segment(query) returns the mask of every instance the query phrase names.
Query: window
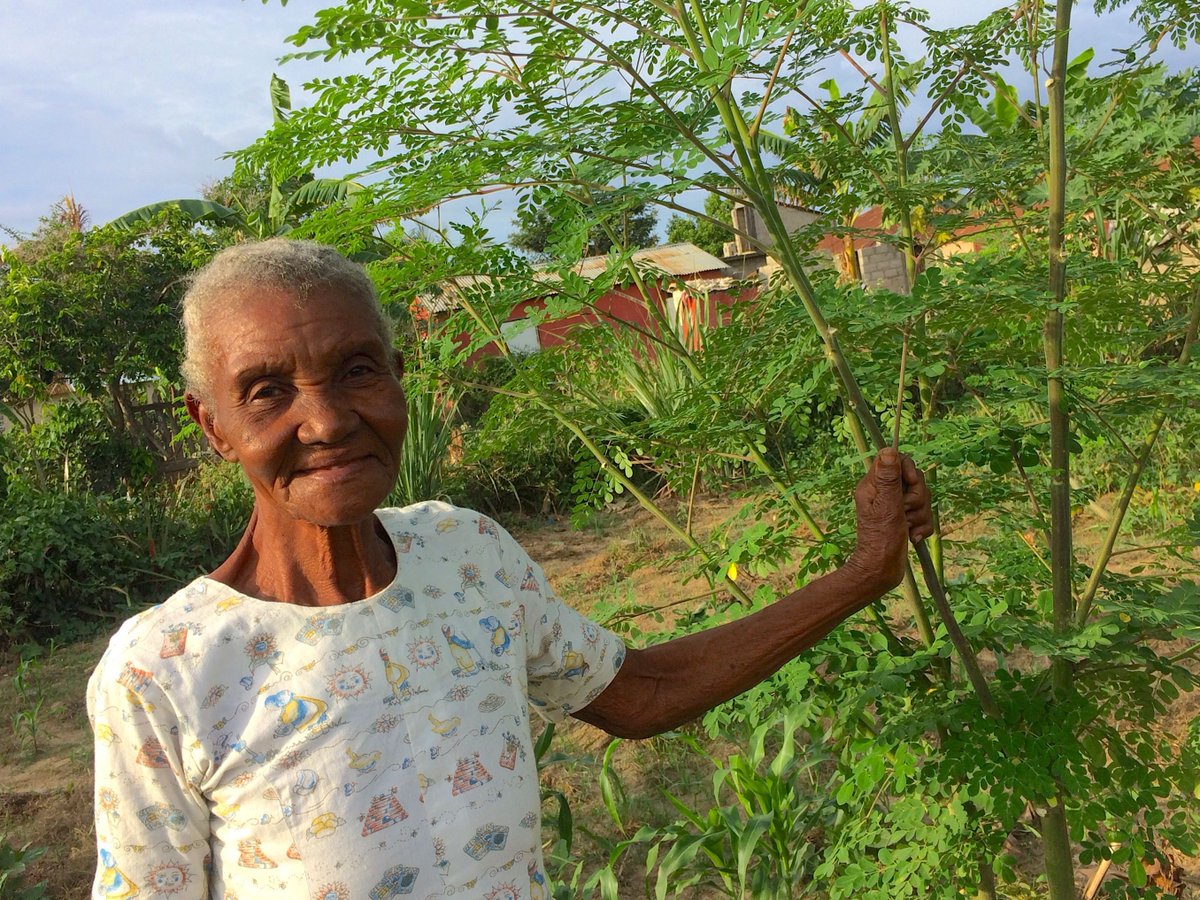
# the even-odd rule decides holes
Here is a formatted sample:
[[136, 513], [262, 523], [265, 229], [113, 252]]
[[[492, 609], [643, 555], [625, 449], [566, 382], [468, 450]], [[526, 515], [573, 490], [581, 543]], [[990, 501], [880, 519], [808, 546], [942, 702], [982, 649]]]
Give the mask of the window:
[[501, 333], [507, 343], [510, 350], [514, 355], [522, 356], [538, 352], [541, 348], [536, 324], [532, 323], [527, 317], [503, 323], [501, 327]]

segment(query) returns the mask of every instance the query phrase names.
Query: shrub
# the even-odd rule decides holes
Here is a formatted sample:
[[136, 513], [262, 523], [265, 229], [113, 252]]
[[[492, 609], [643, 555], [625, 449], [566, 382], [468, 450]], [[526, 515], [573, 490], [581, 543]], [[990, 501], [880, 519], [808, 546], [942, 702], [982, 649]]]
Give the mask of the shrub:
[[106, 493], [125, 490], [128, 486], [144, 484], [154, 473], [153, 457], [127, 432], [115, 429], [109, 417], [106, 402], [90, 399], [77, 399], [48, 407], [45, 420], [34, 425], [29, 431], [13, 430], [0, 436], [2, 466], [7, 477], [32, 481], [47, 489], [78, 490]]
[[7, 639], [38, 638], [53, 634], [69, 639], [80, 637], [102, 620], [113, 618], [131, 607], [132, 597], [121, 575], [143, 568], [149, 561], [144, 549], [126, 538], [122, 525], [129, 515], [131, 501], [101, 499], [87, 493], [67, 493], [42, 490], [21, 482], [9, 484], [0, 521], [0, 623]]
[[535, 512], [544, 509], [560, 510], [567, 506], [576, 467], [571, 445], [571, 435], [562, 427], [505, 397], [496, 397], [476, 427], [462, 429], [463, 457], [447, 478], [446, 492], [457, 503], [496, 514], [504, 511]]
[[180, 586], [218, 563], [233, 549], [249, 515], [252, 494], [237, 468], [208, 464], [173, 485], [159, 484], [135, 497], [115, 497], [44, 489], [22, 480], [9, 481], [0, 509], [0, 628], [6, 641], [79, 638], [165, 597]]

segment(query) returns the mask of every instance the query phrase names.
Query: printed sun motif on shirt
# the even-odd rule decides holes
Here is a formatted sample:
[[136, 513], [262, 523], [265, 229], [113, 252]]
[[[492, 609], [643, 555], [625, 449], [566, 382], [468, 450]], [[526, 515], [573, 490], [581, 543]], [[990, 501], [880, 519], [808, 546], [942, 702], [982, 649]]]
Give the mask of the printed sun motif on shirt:
[[410, 661], [418, 668], [435, 668], [440, 659], [440, 652], [431, 639], [422, 638], [408, 644], [407, 650]]
[[329, 693], [340, 699], [356, 699], [367, 691], [370, 680], [368, 676], [360, 665], [339, 669], [329, 680], [327, 685]]
[[299, 897], [328, 900], [446, 897], [549, 900], [540, 840], [540, 806], [530, 709], [556, 722], [589, 702], [609, 683], [625, 651], [619, 639], [561, 604], [513, 538], [486, 516], [434, 503], [379, 513], [400, 558], [395, 582], [373, 597], [343, 607], [314, 609], [247, 597], [204, 577], [122, 627], [89, 685], [89, 710], [96, 736], [96, 832], [101, 849], [93, 898], [141, 896]]
[[151, 868], [145, 878], [146, 886], [152, 894], [170, 895], [183, 893], [190, 881], [188, 866], [184, 865], [164, 863]]

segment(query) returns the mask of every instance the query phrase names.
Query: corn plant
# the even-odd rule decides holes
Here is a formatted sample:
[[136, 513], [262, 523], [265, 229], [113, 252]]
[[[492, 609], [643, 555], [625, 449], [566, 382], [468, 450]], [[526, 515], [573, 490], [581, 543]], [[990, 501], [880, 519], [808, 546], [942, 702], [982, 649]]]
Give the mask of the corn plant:
[[[797, 896], [811, 876], [816, 852], [812, 833], [831, 813], [814, 770], [824, 761], [820, 754], [806, 753], [795, 743], [799, 723], [788, 713], [761, 725], [752, 732], [747, 750], [724, 759], [708, 757], [714, 770], [712, 806], [697, 807], [667, 792], [667, 797], [681, 816], [676, 822], [661, 828], [641, 827], [630, 843], [649, 843], [648, 865], [654, 873], [654, 895], [659, 899], [697, 885], [718, 885], [732, 897], [789, 898]], [[692, 737], [684, 739], [698, 755], [707, 755]]]
[[12, 730], [29, 748], [31, 753], [36, 756], [38, 752], [38, 740], [42, 723], [41, 716], [46, 700], [39, 675], [44, 662], [40, 654], [40, 648], [32, 652], [28, 650], [23, 651], [11, 680], [17, 697], [19, 709], [12, 715]]
[[19, 848], [11, 845], [4, 837], [0, 835], [0, 900], [39, 900], [45, 896], [46, 882], [30, 885], [25, 884], [25, 875], [28, 865], [44, 855], [46, 847], [32, 847], [27, 844]]

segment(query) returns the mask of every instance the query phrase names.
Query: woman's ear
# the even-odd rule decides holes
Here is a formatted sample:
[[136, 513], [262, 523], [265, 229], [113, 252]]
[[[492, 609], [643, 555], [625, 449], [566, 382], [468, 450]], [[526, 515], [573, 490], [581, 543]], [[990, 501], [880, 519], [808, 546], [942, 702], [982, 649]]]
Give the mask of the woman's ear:
[[227, 461], [236, 462], [237, 456], [231, 445], [223, 437], [214, 419], [213, 415], [209, 412], [207, 403], [190, 392], [185, 395], [185, 406], [190, 417], [202, 430], [215, 452]]
[[404, 354], [398, 349], [394, 350], [393, 363], [394, 371], [398, 379], [404, 375]]

